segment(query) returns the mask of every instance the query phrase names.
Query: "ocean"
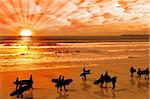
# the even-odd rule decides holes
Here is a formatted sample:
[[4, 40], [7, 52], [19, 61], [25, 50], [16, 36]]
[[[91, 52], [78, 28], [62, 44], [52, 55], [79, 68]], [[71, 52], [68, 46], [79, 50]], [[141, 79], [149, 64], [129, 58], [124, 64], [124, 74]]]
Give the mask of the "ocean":
[[148, 39], [138, 38], [123, 38], [119, 37], [115, 36], [117, 37], [0, 37], [0, 72], [7, 71], [13, 71], [28, 70], [49, 69], [59, 68], [78, 67], [91, 65], [92, 66], [96, 66], [96, 63], [100, 61], [103, 62], [103, 61], [124, 60], [130, 58], [134, 58], [149, 57], [149, 49], [150, 43]]

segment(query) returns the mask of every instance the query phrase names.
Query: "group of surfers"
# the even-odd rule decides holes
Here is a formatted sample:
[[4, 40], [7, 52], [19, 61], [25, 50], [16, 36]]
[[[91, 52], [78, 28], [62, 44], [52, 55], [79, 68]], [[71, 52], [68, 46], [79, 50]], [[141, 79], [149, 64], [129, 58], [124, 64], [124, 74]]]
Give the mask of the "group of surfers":
[[[112, 84], [112, 90], [115, 91], [116, 84], [117, 80], [117, 77], [116, 76], [112, 77], [109, 75], [107, 71], [106, 70], [105, 74], [101, 74], [99, 78], [95, 81], [94, 80], [94, 84], [100, 84], [100, 87], [103, 88], [107, 88], [107, 83], [111, 82]], [[55, 88], [56, 86], [57, 90], [63, 91], [62, 90], [63, 87], [65, 91], [67, 91], [66, 86], [67, 85], [68, 85], [74, 80], [70, 79], [65, 80], [64, 78], [65, 77], [61, 75], [57, 78], [59, 79], [54, 79], [51, 81], [55, 83]], [[17, 91], [17, 90], [21, 89], [23, 85], [25, 84], [28, 89], [29, 86], [29, 90], [31, 88], [33, 89], [32, 85], [33, 83], [32, 76], [31, 74], [29, 80], [21, 80], [20, 82], [18, 77], [16, 78], [16, 82], [13, 84], [16, 84], [16, 93]], [[143, 71], [139, 68], [137, 72], [137, 78], [139, 78], [140, 80], [141, 76], [141, 75], [145, 75], [145, 79], [148, 79], [149, 77], [149, 68], [147, 68], [144, 70]], [[87, 75], [92, 73], [89, 71], [91, 70], [86, 70], [86, 68], [83, 68], [82, 73], [80, 75], [85, 82], [87, 79]], [[134, 74], [136, 71], [136, 69], [132, 66], [130, 69], [131, 78], [133, 78]], [[19, 93], [18, 94], [22, 96], [22, 95], [23, 91], [22, 90], [19, 91], [22, 91], [22, 92]], [[103, 86], [105, 82], [106, 86], [105, 87]]]
[[[145, 75], [145, 79], [149, 79], [149, 75], [150, 71], [149, 73], [149, 68], [143, 69], [145, 70], [141, 70], [141, 68], [139, 68], [137, 72], [137, 78], [140, 79], [141, 79], [141, 76], [144, 75]], [[136, 69], [132, 66], [130, 69], [131, 80], [132, 78], [133, 80], [134, 74], [135, 72], [136, 74]]]

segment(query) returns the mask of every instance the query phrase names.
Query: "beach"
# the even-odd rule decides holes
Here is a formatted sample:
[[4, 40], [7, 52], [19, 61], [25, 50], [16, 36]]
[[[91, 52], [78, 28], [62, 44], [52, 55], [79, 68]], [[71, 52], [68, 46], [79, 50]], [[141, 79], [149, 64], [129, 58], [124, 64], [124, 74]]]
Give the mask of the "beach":
[[[0, 99], [16, 99], [16, 97], [10, 96], [10, 93], [14, 91], [16, 87], [14, 83], [19, 76], [19, 80], [28, 80], [31, 74], [33, 77], [33, 90], [27, 91], [23, 94], [24, 99], [149, 99], [149, 80], [145, 80], [143, 76], [141, 80], [136, 78], [136, 73], [132, 82], [130, 76], [130, 67], [133, 66], [137, 71], [140, 67], [143, 70], [149, 67], [149, 42], [145, 41], [137, 42], [139, 41], [117, 41], [111, 42], [95, 40], [93, 41], [89, 40], [88, 42], [83, 40], [76, 40], [76, 42], [68, 40], [58, 40], [40, 39], [36, 39], [30, 38], [32, 39], [16, 39], [12, 40], [8, 39], [5, 40], [1, 40], [0, 45]], [[117, 76], [116, 91], [112, 93], [112, 83], [108, 84], [108, 88], [102, 88], [98, 85], [94, 85], [93, 82], [99, 78], [102, 73], [105, 74], [106, 70], [111, 77]], [[62, 91], [61, 93], [56, 90], [55, 84], [50, 80], [54, 79], [58, 79], [59, 75], [63, 75], [67, 79], [73, 79], [73, 82], [67, 87], [68, 91], [66, 92]], [[91, 74], [87, 76], [87, 81], [84, 83], [80, 76], [84, 67], [91, 70]]]
[[[120, 60], [105, 61], [101, 62], [97, 62], [96, 61], [97, 65], [93, 66], [89, 63], [87, 67], [85, 67], [91, 70], [91, 74], [87, 77], [87, 80], [85, 84], [79, 75], [82, 71], [83, 67], [62, 68], [57, 69], [39, 70], [27, 70], [23, 71], [1, 72], [0, 75], [1, 75], [0, 94], [1, 99], [14, 99], [17, 97], [10, 97], [9, 95], [14, 89], [15, 91], [15, 86], [13, 83], [16, 79], [16, 77], [19, 77], [19, 79], [28, 79], [31, 74], [33, 75], [33, 82], [34, 80], [33, 86], [34, 88], [31, 95], [31, 91], [25, 92], [24, 95], [24, 99], [149, 99], [149, 81], [143, 79], [139, 80], [134, 77], [134, 81], [130, 81], [130, 71], [129, 73], [130, 66], [134, 66], [137, 70], [140, 66], [140, 68], [144, 69], [149, 65], [148, 61], [148, 57], [144, 57], [140, 58], [131, 58]], [[112, 93], [111, 88], [105, 89], [100, 89], [100, 87], [93, 84], [94, 81], [99, 78], [99, 77], [101, 73], [105, 73], [105, 71], [108, 71], [110, 76], [116, 76], [118, 77], [117, 81], [116, 90], [114, 94]], [[70, 78], [74, 81], [68, 86], [67, 87], [68, 90], [65, 94], [64, 91], [60, 94], [56, 89], [54, 85], [55, 84], [51, 82], [51, 79], [60, 77], [58, 76], [60, 75], [64, 75], [66, 79]], [[111, 86], [111, 84], [108, 85]]]
[[0, 0], [0, 99], [150, 99], [150, 43], [150, 0]]

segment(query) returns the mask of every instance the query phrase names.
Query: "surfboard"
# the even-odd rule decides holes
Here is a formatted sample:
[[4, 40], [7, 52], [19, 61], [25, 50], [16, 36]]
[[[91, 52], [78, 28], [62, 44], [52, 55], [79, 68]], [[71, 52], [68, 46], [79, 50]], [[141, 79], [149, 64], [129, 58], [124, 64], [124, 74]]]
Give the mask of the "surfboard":
[[85, 74], [90, 74], [90, 70], [88, 70], [80, 74], [80, 76], [87, 75]]
[[51, 81], [55, 83], [59, 83], [61, 81], [58, 79], [52, 79]]
[[[63, 83], [64, 85], [68, 85], [74, 80], [70, 79], [67, 79], [66, 80], [65, 79]], [[58, 79], [52, 79], [52, 83], [53, 82], [57, 84], [60, 83], [60, 80]]]
[[92, 84], [97, 84], [102, 83], [102, 81], [98, 79], [99, 80], [97, 80]]
[[74, 80], [70, 79], [66, 79], [64, 82], [65, 85], [68, 85]]
[[32, 87], [28, 86], [23, 86], [25, 87], [21, 87], [21, 88], [17, 90], [12, 92], [11, 94], [10, 92], [10, 96], [13, 96], [18, 95], [30, 89]]
[[[19, 84], [17, 85], [22, 85], [27, 84], [32, 82], [29, 80], [19, 80], [17, 83]], [[15, 81], [14, 84], [16, 84], [16, 83]]]

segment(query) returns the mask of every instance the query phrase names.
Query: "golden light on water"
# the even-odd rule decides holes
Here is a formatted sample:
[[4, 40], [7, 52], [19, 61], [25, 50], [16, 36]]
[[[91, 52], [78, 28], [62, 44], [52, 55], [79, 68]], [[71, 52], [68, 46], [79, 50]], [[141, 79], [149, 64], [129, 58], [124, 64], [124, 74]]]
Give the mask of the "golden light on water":
[[23, 29], [22, 31], [21, 29], [20, 36], [32, 36], [32, 30], [28, 29]]

